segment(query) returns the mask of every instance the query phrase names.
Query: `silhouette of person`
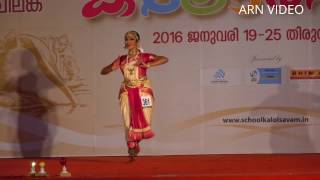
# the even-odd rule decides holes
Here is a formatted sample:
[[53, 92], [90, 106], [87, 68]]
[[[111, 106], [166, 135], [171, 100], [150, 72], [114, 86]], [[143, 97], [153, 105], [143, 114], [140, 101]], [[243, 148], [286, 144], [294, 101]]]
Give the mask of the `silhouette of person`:
[[17, 136], [20, 148], [20, 155], [23, 157], [32, 157], [51, 156], [51, 148], [54, 131], [52, 128], [53, 126], [49, 127], [49, 113], [51, 114], [50, 118], [55, 118], [54, 113], [53, 103], [45, 98], [41, 97], [43, 93], [44, 88], [48, 88], [39, 85], [39, 75], [36, 71], [36, 62], [34, 57], [29, 50], [24, 50], [21, 56], [20, 62], [21, 66], [23, 72], [21, 72], [22, 75], [18, 77], [16, 84], [16, 91], [18, 94], [18, 104], [17, 131]]
[[[263, 131], [269, 133], [269, 142], [272, 153], [307, 153], [315, 151], [313, 143], [309, 133], [310, 124], [308, 116], [308, 109], [313, 109], [313, 102], [319, 101], [320, 97], [310, 92], [302, 91], [299, 90], [299, 84], [291, 80], [287, 75], [289, 75], [290, 67], [287, 66], [282, 68], [284, 81], [280, 84], [277, 84], [278, 87], [276, 92], [261, 102], [257, 107], [257, 109], [262, 108], [262, 110], [268, 110], [268, 113], [259, 111], [252, 112], [251, 116], [259, 117], [264, 116], [269, 123], [262, 123]], [[265, 86], [274, 86], [272, 85], [262, 85]]]

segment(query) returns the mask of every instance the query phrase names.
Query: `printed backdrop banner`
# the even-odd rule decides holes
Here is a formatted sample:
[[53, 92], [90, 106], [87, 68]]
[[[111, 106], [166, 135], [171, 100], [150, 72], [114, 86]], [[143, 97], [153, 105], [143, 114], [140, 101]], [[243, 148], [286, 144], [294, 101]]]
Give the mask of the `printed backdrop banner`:
[[[142, 142], [142, 155], [213, 154], [290, 153], [320, 153], [320, 91], [320, 5], [318, 1], [281, 1], [288, 4], [281, 4], [277, 1], [253, 1], [217, 0], [213, 1], [181, 0], [152, 1], [112, 0], [0, 0], [0, 157], [55, 156], [127, 155], [127, 150], [118, 98], [118, 91], [123, 79], [121, 72], [117, 71], [105, 76], [100, 75], [100, 70], [119, 56], [127, 53], [124, 47], [124, 35], [127, 31], [134, 30], [139, 31], [141, 38], [140, 46], [147, 52], [168, 57], [169, 63], [149, 69], [147, 76], [151, 79], [155, 97], [152, 125], [156, 137]], [[249, 5], [258, 5], [249, 11]], [[256, 11], [259, 6], [264, 12]], [[289, 2], [296, 4], [293, 9]], [[287, 12], [280, 15], [285, 7]], [[276, 9], [270, 13], [272, 6]]]

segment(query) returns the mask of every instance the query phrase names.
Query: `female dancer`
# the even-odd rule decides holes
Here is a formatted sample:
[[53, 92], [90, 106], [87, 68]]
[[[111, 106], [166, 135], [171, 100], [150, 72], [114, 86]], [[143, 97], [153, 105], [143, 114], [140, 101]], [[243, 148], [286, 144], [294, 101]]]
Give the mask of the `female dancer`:
[[125, 48], [128, 49], [128, 53], [117, 58], [109, 65], [102, 69], [101, 74], [104, 75], [120, 68], [123, 74], [124, 80], [120, 88], [119, 96], [121, 112], [123, 117], [124, 123], [129, 156], [132, 161], [137, 154], [140, 152], [139, 143], [142, 139], [147, 139], [151, 138], [155, 135], [151, 129], [151, 118], [153, 107], [154, 99], [150, 81], [147, 77], [147, 69], [166, 63], [169, 60], [165, 57], [143, 52], [137, 47], [140, 40], [140, 35], [135, 31], [130, 31], [125, 34]]

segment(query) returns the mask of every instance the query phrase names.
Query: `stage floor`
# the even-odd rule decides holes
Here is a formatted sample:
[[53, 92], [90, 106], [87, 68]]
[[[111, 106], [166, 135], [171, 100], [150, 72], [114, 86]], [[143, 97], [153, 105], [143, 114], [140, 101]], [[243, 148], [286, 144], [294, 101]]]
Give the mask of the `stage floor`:
[[[72, 173], [72, 177], [67, 179], [226, 179], [288, 179], [292, 180], [299, 179], [320, 179], [320, 154], [280, 154], [278, 155], [201, 155], [179, 156], [145, 156], [137, 157], [135, 161], [130, 162], [128, 157], [71, 157], [67, 158], [67, 162], [68, 170]], [[22, 159], [0, 159], [0, 179], [7, 179], [28, 178], [27, 176], [30, 170], [30, 164], [31, 160], [35, 160], [39, 163], [41, 161], [45, 161], [46, 165], [46, 170], [50, 175], [45, 179], [59, 179], [58, 173], [61, 171], [60, 158], [34, 158], [30, 159], [26, 158]]]

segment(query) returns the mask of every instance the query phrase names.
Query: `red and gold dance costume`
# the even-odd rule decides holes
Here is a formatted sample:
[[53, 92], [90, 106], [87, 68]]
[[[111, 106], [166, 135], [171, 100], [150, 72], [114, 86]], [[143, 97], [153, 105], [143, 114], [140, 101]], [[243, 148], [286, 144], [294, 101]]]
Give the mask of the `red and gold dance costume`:
[[148, 139], [153, 137], [155, 135], [151, 129], [151, 119], [153, 108], [153, 103], [154, 99], [150, 80], [147, 79], [147, 68], [138, 65], [140, 61], [145, 62], [143, 63], [147, 64], [155, 59], [155, 55], [146, 53], [140, 53], [130, 58], [126, 55], [119, 57], [114, 61], [112, 65], [112, 69], [120, 68], [122, 72], [124, 79], [120, 89], [119, 96], [121, 112], [123, 117], [124, 122], [127, 145], [129, 149], [134, 149], [137, 154], [140, 150], [139, 143], [142, 139]]

